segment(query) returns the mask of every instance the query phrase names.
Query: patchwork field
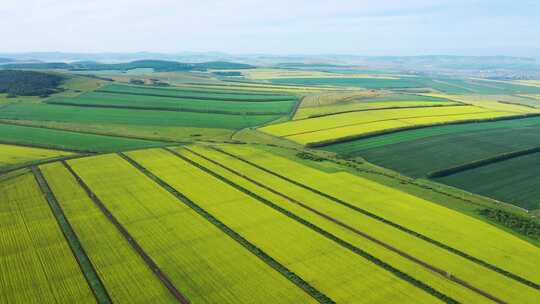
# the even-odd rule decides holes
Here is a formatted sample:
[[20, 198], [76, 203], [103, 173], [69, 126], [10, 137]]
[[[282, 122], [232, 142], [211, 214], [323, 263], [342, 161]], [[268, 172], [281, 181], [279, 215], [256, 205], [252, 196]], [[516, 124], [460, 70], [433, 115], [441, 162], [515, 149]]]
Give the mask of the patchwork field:
[[369, 135], [415, 127], [435, 125], [440, 124], [493, 119], [513, 115], [509, 112], [495, 111], [475, 106], [447, 106], [436, 108], [437, 112], [429, 108], [389, 109], [344, 113], [288, 122], [264, 127], [259, 130], [273, 135], [286, 138], [299, 143], [314, 146], [321, 146], [342, 141], [350, 140]]

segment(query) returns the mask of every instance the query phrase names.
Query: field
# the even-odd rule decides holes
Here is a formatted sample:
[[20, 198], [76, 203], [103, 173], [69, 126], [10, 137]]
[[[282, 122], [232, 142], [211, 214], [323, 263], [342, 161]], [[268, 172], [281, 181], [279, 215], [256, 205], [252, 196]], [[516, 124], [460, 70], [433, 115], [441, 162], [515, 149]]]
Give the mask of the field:
[[485, 120], [514, 115], [509, 112], [498, 112], [475, 106], [447, 106], [437, 108], [436, 112], [428, 108], [389, 109], [355, 112], [331, 115], [267, 126], [259, 130], [277, 136], [283, 137], [302, 144], [319, 145], [324, 145], [366, 135], [397, 130], [407, 128], [457, 122]]
[[20, 146], [12, 145], [0, 144], [0, 170], [3, 169], [8, 168], [11, 166], [23, 163], [27, 163], [40, 160], [59, 158], [66, 156], [74, 155], [73, 153], [62, 151], [51, 150], [31, 147]]
[[52, 303], [56, 302], [73, 303], [95, 303], [92, 293], [57, 223], [32, 174], [24, 170], [10, 173], [1, 177], [0, 190], [2, 197], [0, 208], [2, 232], [0, 239], [0, 264], [2, 265], [0, 273], [2, 291], [0, 295], [1, 302], [8, 303]]
[[0, 227], [0, 302], [5, 303], [291, 303], [354, 303], [537, 304], [540, 294], [540, 205], [538, 188], [540, 159], [540, 108], [535, 107], [540, 87], [512, 82], [459, 77], [415, 75], [328, 65], [307, 64], [297, 69], [287, 62], [270, 67], [235, 70], [217, 69], [171, 72], [144, 68], [125, 71], [43, 71], [64, 76], [62, 83], [45, 97], [0, 98]]
[[0, 131], [2, 134], [1, 141], [16, 144], [38, 146], [69, 150], [97, 152], [106, 152], [120, 150], [126, 150], [145, 147], [160, 146], [162, 143], [137, 139], [107, 136], [92, 134], [41, 128], [10, 124], [5, 124], [0, 122]]
[[456, 173], [436, 180], [449, 185], [463, 189], [515, 205], [530, 210], [540, 209], [540, 191], [537, 185], [540, 183], [539, 175], [540, 161], [540, 155], [536, 153], [500, 162], [495, 163], [469, 170]]

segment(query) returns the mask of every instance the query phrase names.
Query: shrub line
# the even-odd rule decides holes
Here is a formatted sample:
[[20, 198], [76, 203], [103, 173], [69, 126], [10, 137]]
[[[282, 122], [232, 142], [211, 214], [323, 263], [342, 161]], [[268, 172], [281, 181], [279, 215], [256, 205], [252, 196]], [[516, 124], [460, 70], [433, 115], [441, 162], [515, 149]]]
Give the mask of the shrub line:
[[34, 165], [31, 169], [41, 191], [44, 195], [55, 218], [80, 268], [98, 303], [103, 304], [108, 304], [112, 303], [111, 299], [103, 283], [85, 250], [64, 213], [54, 194], [39, 168]]
[[[359, 256], [380, 267], [401, 279], [441, 300], [446, 303], [451, 303], [456, 304], [460, 302], [440, 292], [428, 285], [403, 272], [380, 259], [340, 238], [304, 219], [289, 211], [258, 195], [226, 178], [195, 162], [171, 149], [166, 150], [217, 179], [222, 181], [243, 193], [253, 198], [267, 206], [275, 210], [321, 235]], [[503, 304], [506, 302], [498, 302], [497, 303]]]
[[154, 174], [137, 162], [128, 156], [122, 153], [118, 153], [121, 157], [164, 189], [166, 190], [181, 202], [193, 210], [208, 221], [260, 259], [269, 266], [281, 274], [298, 287], [322, 304], [331, 304], [336, 302], [334, 301], [311, 285], [299, 276], [293, 272], [262, 250], [253, 244], [205, 210], [196, 203], [175, 189], [166, 182]]
[[457, 255], [467, 259], [477, 264], [501, 274], [518, 282], [540, 291], [540, 284], [531, 281], [516, 274], [512, 273], [466, 253], [410, 229], [363, 209], [323, 192], [304, 184], [288, 178], [236, 155], [215, 147], [210, 147], [213, 149], [224, 154], [232, 157], [264, 171], [303, 188], [326, 198], [334, 202], [347, 207], [350, 209], [363, 214], [391, 226], [395, 228], [439, 247]]
[[62, 163], [71, 174], [75, 178], [77, 182], [86, 193], [87, 195], [107, 218], [112, 223], [131, 246], [139, 255], [146, 264], [161, 282], [171, 293], [180, 304], [189, 304], [190, 302], [174, 285], [166, 275], [138, 243], [108, 209], [104, 204], [66, 161], [62, 161]]
[[479, 288], [473, 286], [464, 280], [461, 279], [442, 269], [428, 263], [419, 258], [417, 258], [369, 234], [347, 224], [333, 217], [287, 195], [261, 183], [256, 180], [251, 178], [244, 174], [224, 165], [221, 163], [194, 151], [184, 146], [184, 149], [230, 172], [245, 179], [250, 182], [279, 196], [319, 216], [336, 224], [341, 227], [346, 229], [399, 255], [406, 259], [442, 276], [444, 278], [454, 282], [495, 302], [501, 304], [505, 302]]

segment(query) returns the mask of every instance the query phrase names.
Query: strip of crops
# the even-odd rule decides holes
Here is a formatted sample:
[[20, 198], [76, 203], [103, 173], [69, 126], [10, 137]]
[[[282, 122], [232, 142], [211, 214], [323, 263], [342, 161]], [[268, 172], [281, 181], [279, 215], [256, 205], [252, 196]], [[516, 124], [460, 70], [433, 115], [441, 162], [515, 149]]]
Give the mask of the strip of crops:
[[31, 169], [42, 192], [46, 198], [58, 224], [74, 255], [86, 279], [96, 298], [98, 303], [112, 303], [109, 295], [100, 278], [96, 272], [94, 266], [88, 257], [83, 247], [73, 229], [70, 223], [67, 219], [63, 211], [38, 167], [35, 166]]
[[58, 104], [101, 107], [141, 109], [154, 110], [184, 111], [189, 112], [210, 113], [263, 115], [280, 114], [288, 114], [296, 101], [294, 100], [255, 103], [257, 102], [242, 101], [232, 102], [226, 101], [204, 100], [163, 97], [154, 97], [125, 94], [115, 94], [95, 92], [90, 92], [73, 98], [53, 98], [46, 101], [50, 104]]
[[[246, 158], [252, 164], [286, 178], [291, 181], [338, 201], [344, 202], [357, 210], [361, 210], [404, 228], [408, 230], [435, 242], [449, 250], [455, 249], [454, 253], [461, 253], [465, 257], [493, 270], [498, 271], [528, 285], [540, 289], [539, 280], [540, 274], [530, 270], [540, 266], [540, 249], [524, 241], [497, 228], [436, 204], [351, 174], [345, 172], [329, 174], [305, 166], [285, 158], [258, 151], [252, 147], [228, 146], [224, 150], [242, 159]], [[510, 258], [506, 252], [508, 248], [512, 248], [512, 254]]]
[[402, 143], [434, 136], [452, 134], [490, 130], [502, 128], [516, 128], [540, 125], [540, 117], [533, 117], [531, 118], [505, 120], [493, 122], [474, 123], [424, 128], [415, 130], [405, 131], [352, 141], [330, 145], [323, 148], [325, 150], [349, 156], [361, 155], [361, 151], [399, 143]]
[[473, 169], [457, 173], [443, 178], [437, 179], [437, 181], [475, 193], [510, 203], [529, 210], [540, 209], [540, 203], [538, 198], [540, 197], [540, 177], [538, 168], [540, 168], [540, 154], [536, 153], [519, 157]]
[[[509, 302], [518, 298], [525, 302], [537, 296], [536, 292], [532, 289], [464, 258], [399, 229], [385, 222], [350, 209], [327, 198], [232, 157], [211, 149], [205, 149], [198, 147], [190, 147], [189, 149], [220, 164], [216, 166], [192, 154], [187, 156], [206, 166], [214, 172], [224, 175], [252, 191], [270, 199], [284, 208], [293, 212], [356, 245], [367, 250], [376, 256], [398, 268], [413, 275], [417, 278], [464, 303], [486, 301], [487, 297], [483, 299], [479, 295], [486, 293]], [[385, 249], [359, 238], [357, 231], [366, 233], [377, 241], [381, 241], [395, 249], [400, 253], [405, 253], [406, 259], [392, 254]], [[279, 192], [278, 196], [262, 191], [242, 178], [234, 177], [218, 166], [226, 166], [236, 174], [264, 188], [271, 188], [270, 192]], [[429, 272], [435, 269], [427, 270], [428, 274], [420, 272], [418, 265], [425, 262], [430, 265], [421, 265], [426, 268], [433, 267], [448, 272], [441, 277], [434, 277]], [[333, 225], [316, 216], [305, 209], [312, 209], [324, 217], [329, 216], [342, 222], [338, 225]], [[454, 278], [476, 294], [462, 290], [447, 281]], [[291, 203], [291, 199], [307, 205], [304, 209], [294, 207]], [[342, 231], [344, 227], [350, 232]], [[290, 200], [283, 200], [284, 196]]]
[[13, 104], [1, 109], [0, 110], [0, 118], [4, 119], [63, 122], [83, 124], [87, 123], [128, 125], [139, 126], [188, 127], [211, 128], [238, 129], [263, 124], [280, 118], [280, 115], [229, 115], [205, 113], [176, 112], [164, 111], [118, 109], [84, 108], [58, 105], [36, 104]]
[[[0, 144], [0, 168], [4, 168], [23, 163], [26, 163], [38, 160], [49, 159], [72, 155], [72, 153], [63, 151], [57, 151], [53, 150], [30, 147], [11, 145]], [[0, 138], [1, 141], [1, 135]]]
[[[344, 248], [302, 224], [259, 202], [245, 193], [215, 178], [169, 152], [160, 150], [146, 150], [127, 153], [136, 161], [211, 214], [243, 237], [268, 254], [336, 302], [372, 303], [399, 296], [402, 302], [420, 303], [425, 302], [431, 303], [436, 300], [420, 289], [415, 288], [394, 275], [385, 271], [369, 261]], [[213, 195], [208, 195], [207, 189], [212, 189]], [[377, 290], [373, 290], [370, 286], [377, 286]]]
[[220, 230], [187, 206], [179, 202], [176, 198], [117, 155], [104, 155], [70, 162], [74, 170], [92, 190], [93, 192], [171, 280], [192, 303], [311, 303], [309, 296], [299, 289]]
[[195, 99], [223, 101], [241, 101], [264, 102], [297, 100], [296, 96], [290, 95], [267, 95], [245, 94], [233, 94], [226, 92], [219, 93], [219, 94], [207, 92], [192, 92], [184, 90], [157, 88], [150, 88], [130, 86], [110, 85], [104, 88], [96, 90], [95, 92], [111, 93], [116, 94], [124, 94], [159, 97], [171, 97]]
[[0, 141], [26, 145], [36, 145], [51, 148], [81, 151], [100, 152], [107, 152], [121, 150], [127, 150], [139, 148], [162, 146], [163, 143], [138, 139], [134, 139], [74, 132], [16, 125], [0, 123]]
[[[106, 87], [114, 90], [119, 88], [124, 90], [128, 90], [127, 87], [132, 88], [163, 90], [183, 92], [199, 93], [208, 94], [217, 94], [240, 95], [245, 95], [257, 97], [258, 96], [291, 96], [291, 95], [278, 92], [264, 92], [236, 90], [232, 88], [224, 88], [212, 83], [197, 83], [190, 86], [185, 84], [172, 86], [168, 87], [154, 87], [144, 86], [128, 85], [112, 84]], [[210, 90], [207, 86], [211, 87]]]
[[96, 303], [96, 300], [72, 252], [57, 223], [53, 214], [32, 174], [27, 171], [17, 171], [0, 177], [0, 191], [2, 199], [0, 201], [0, 224], [1, 228], [0, 239], [0, 302], [5, 303]]
[[57, 162], [40, 167], [57, 200], [71, 224], [81, 243], [85, 248], [87, 254], [95, 266], [97, 272], [101, 278], [113, 302], [126, 303], [136, 301], [158, 303], [169, 303], [175, 299], [153, 274], [151, 270], [130, 246], [128, 242], [115, 227], [92, 201], [70, 173], [61, 163]]
[[[427, 137], [422, 136], [415, 140], [413, 133], [411, 140], [402, 142], [398, 141], [394, 143], [368, 149], [361, 150], [353, 155], [360, 155], [375, 164], [395, 170], [409, 176], [416, 177], [426, 176], [430, 173], [455, 167], [460, 168], [464, 164], [474, 164], [478, 160], [495, 158], [499, 156], [518, 151], [527, 151], [536, 147], [540, 141], [540, 120], [531, 117], [530, 122], [523, 121], [523, 125], [506, 122], [500, 122], [500, 126], [493, 124], [485, 129], [479, 129], [472, 126], [470, 132], [467, 132], [467, 127], [460, 128], [461, 132], [453, 134], [453, 129], [449, 127], [445, 130], [434, 132], [433, 136]], [[444, 134], [447, 130], [450, 134]]]

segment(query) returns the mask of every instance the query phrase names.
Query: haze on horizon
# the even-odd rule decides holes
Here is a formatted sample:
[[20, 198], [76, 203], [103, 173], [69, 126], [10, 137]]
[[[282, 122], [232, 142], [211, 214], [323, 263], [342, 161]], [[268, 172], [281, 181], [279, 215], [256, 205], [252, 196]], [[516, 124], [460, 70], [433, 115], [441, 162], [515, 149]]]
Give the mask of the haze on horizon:
[[438, 54], [461, 55], [502, 55], [540, 57], [540, 2], [531, 0], [515, 1], [493, 0], [412, 0], [408, 1], [390, 0], [369, 1], [365, 0], [345, 0], [332, 3], [320, 0], [275, 1], [247, 0], [224, 1], [206, 0], [193, 1], [177, 0], [3, 0], [0, 9], [0, 17], [4, 25], [0, 30], [3, 40], [0, 53], [46, 51], [79, 52], [134, 52], [143, 51], [173, 53], [188, 51], [202, 52], [217, 51], [240, 54], [255, 53], [280, 54], [325, 54], [386, 55], [417, 55]]

